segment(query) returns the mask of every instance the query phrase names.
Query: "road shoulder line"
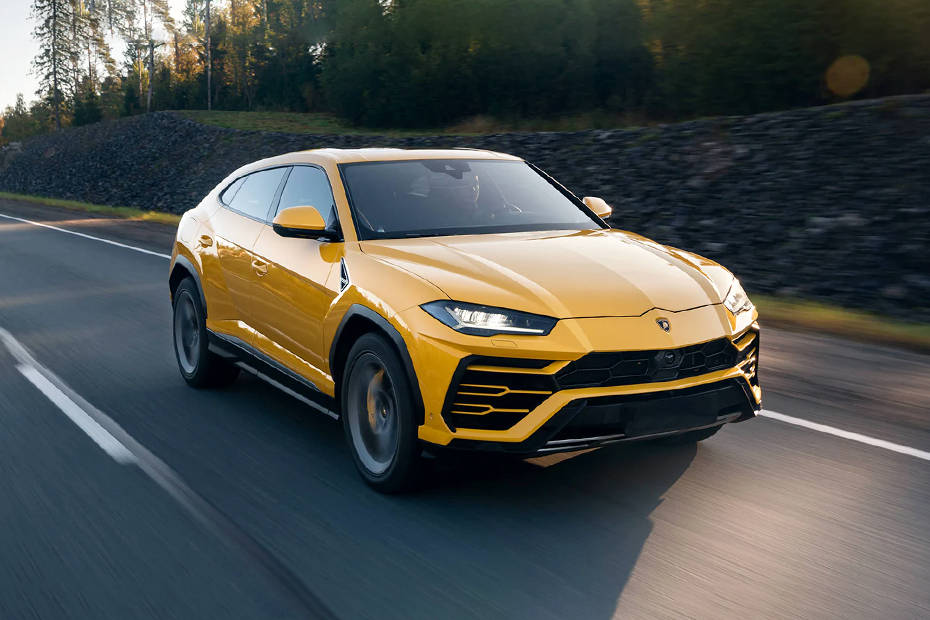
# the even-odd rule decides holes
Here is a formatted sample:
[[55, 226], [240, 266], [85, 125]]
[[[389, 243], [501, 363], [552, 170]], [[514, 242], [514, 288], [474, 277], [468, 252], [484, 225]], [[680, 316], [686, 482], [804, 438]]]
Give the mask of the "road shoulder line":
[[0, 217], [20, 222], [61, 232], [92, 240], [134, 251], [167, 259], [171, 258], [169, 255], [103, 238], [71, 230], [66, 229], [35, 221], [0, 213]]
[[135, 462], [135, 457], [127, 448], [94, 420], [78, 405], [34, 367], [26, 364], [18, 364], [17, 369], [32, 384], [83, 432], [110, 456], [120, 464], [131, 464]]
[[819, 432], [835, 436], [895, 452], [930, 461], [930, 452], [925, 451], [876, 438], [799, 418], [768, 410], [763, 410], [758, 415]]

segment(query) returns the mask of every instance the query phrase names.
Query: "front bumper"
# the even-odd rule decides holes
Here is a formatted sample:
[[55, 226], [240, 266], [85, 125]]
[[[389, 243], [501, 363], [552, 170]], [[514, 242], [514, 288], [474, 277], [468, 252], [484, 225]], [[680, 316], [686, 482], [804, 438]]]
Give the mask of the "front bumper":
[[[738, 321], [719, 305], [675, 313], [651, 311], [644, 316], [564, 320], [546, 337], [485, 338], [446, 333], [427, 322], [416, 329], [420, 341], [410, 350], [422, 390], [426, 416], [418, 434], [424, 441], [449, 447], [492, 450], [524, 454], [573, 450], [613, 442], [648, 438], [749, 419], [762, 407], [757, 368], [760, 335], [755, 313]], [[667, 334], [655, 325], [658, 318], [670, 317], [673, 327]]]
[[708, 428], [752, 418], [758, 408], [745, 382], [733, 378], [722, 381], [684, 389], [634, 395], [585, 398], [574, 400], [557, 412], [526, 440], [516, 443], [454, 439], [448, 448], [500, 452], [527, 456], [584, 449], [620, 442], [652, 439]]

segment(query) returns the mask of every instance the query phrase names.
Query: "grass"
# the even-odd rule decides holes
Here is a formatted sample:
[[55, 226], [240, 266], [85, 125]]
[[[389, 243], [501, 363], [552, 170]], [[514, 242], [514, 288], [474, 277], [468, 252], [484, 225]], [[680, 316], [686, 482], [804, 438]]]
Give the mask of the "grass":
[[195, 110], [184, 110], [175, 112], [186, 118], [203, 124], [247, 131], [259, 131], [293, 133], [334, 134], [348, 134], [375, 133], [350, 127], [334, 116], [318, 113], [217, 111]]
[[908, 322], [889, 318], [872, 313], [844, 308], [823, 303], [787, 298], [773, 297], [753, 294], [751, 298], [759, 310], [760, 320], [766, 325], [781, 326], [836, 335], [853, 340], [898, 346], [922, 352], [930, 352], [930, 324]]
[[[891, 319], [871, 313], [810, 301], [753, 294], [752, 299], [758, 308], [761, 320], [764, 324], [812, 331], [844, 337], [849, 339], [898, 346], [923, 352], [930, 352], [930, 324], [915, 323]], [[126, 207], [97, 205], [83, 202], [4, 192], [0, 192], [0, 198], [62, 208], [99, 215], [130, 220], [155, 222], [176, 227], [180, 219], [178, 215]]]
[[368, 128], [353, 126], [334, 116], [321, 113], [298, 113], [286, 112], [178, 110], [176, 114], [203, 124], [245, 131], [264, 131], [305, 134], [332, 134], [410, 136], [454, 135], [471, 136], [510, 132], [554, 131], [572, 131], [638, 126], [643, 124], [643, 119], [630, 116], [604, 112], [592, 112], [549, 118], [524, 118], [504, 119], [487, 116], [475, 116], [449, 126], [407, 130]]
[[4, 192], [0, 192], [0, 199], [8, 199], [61, 208], [110, 217], [130, 220], [155, 222], [176, 227], [181, 219], [179, 215], [162, 212], [144, 210], [131, 207], [99, 205], [78, 201]]

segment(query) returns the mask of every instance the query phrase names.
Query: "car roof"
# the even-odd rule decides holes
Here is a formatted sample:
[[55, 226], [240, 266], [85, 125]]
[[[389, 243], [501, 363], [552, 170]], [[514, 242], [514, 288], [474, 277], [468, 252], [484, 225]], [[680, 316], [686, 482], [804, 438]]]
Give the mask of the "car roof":
[[486, 150], [466, 148], [444, 149], [415, 149], [381, 148], [337, 149], [326, 148], [307, 151], [300, 153], [329, 159], [335, 163], [345, 163], [369, 161], [389, 161], [431, 159], [490, 159], [517, 160], [521, 159], [510, 155]]
[[350, 149], [321, 148], [284, 154], [254, 162], [243, 167], [240, 171], [245, 172], [276, 165], [284, 165], [304, 163], [319, 164], [329, 163], [336, 164], [362, 162], [414, 160], [431, 159], [473, 159], [523, 161], [521, 158], [506, 154], [486, 150], [465, 148], [443, 149], [358, 148], [360, 149]]

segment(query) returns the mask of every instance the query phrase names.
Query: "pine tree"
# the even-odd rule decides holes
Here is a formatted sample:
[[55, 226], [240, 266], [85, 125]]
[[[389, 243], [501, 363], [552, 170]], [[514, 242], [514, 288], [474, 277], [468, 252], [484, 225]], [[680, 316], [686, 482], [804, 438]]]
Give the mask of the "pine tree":
[[56, 130], [61, 130], [65, 101], [65, 94], [73, 91], [75, 84], [74, 74], [71, 70], [71, 63], [77, 52], [77, 43], [74, 39], [72, 29], [76, 9], [73, 0], [33, 0], [32, 8], [36, 26], [33, 33], [40, 46], [40, 50], [34, 61], [34, 66], [39, 79], [41, 89], [38, 94], [47, 96], [53, 114]]

